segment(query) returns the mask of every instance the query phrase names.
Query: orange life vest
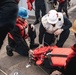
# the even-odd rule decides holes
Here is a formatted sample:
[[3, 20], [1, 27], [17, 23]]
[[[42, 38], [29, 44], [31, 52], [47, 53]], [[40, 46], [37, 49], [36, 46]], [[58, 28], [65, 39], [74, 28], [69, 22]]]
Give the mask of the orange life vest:
[[39, 48], [38, 48], [32, 51], [34, 51], [33, 57], [34, 55], [34, 60], [35, 60], [37, 65], [41, 65], [45, 59], [46, 57], [47, 59], [47, 55], [45, 55], [50, 53], [50, 59], [52, 62], [51, 61], [52, 65], [53, 66], [57, 66], [61, 67], [66, 65], [66, 61], [68, 56], [69, 55], [74, 51], [70, 48], [59, 48], [56, 46], [47, 46]]
[[[17, 19], [16, 24], [17, 22], [16, 26], [20, 29], [21, 36], [26, 39], [27, 36], [28, 38], [28, 34], [29, 33], [25, 34], [25, 29], [26, 29], [28, 24], [26, 20], [25, 21], [24, 23], [23, 23]], [[13, 41], [14, 39], [10, 32], [9, 31], [8, 35]]]
[[26, 36], [25, 35], [25, 30], [27, 27], [27, 21], [25, 19], [25, 21], [22, 25], [20, 24], [16, 24], [16, 26], [18, 26], [21, 32], [22, 37]]

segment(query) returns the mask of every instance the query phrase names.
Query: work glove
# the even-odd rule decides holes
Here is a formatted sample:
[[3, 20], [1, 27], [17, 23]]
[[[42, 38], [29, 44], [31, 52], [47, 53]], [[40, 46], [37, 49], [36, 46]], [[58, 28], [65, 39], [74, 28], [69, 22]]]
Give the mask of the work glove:
[[31, 25], [32, 31], [35, 31], [35, 27], [32, 23]]
[[35, 26], [33, 24], [29, 24], [29, 28], [33, 31], [35, 31]]

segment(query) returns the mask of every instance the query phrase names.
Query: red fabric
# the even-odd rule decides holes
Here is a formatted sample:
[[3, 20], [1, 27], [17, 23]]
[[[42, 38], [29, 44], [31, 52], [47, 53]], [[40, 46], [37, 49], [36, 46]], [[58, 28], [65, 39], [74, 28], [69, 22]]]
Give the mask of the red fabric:
[[66, 0], [58, 0], [59, 3], [62, 3]]
[[76, 52], [72, 52], [68, 57], [66, 63], [67, 65], [69, 61], [75, 56], [76, 56]]
[[46, 54], [44, 53], [48, 52], [48, 49], [50, 51], [54, 49], [55, 48], [57, 48], [57, 46], [46, 46], [44, 47], [38, 48], [34, 50], [34, 55], [35, 55], [39, 54], [37, 55], [42, 54]]
[[23, 22], [21, 22], [21, 21], [17, 19], [16, 26], [18, 26], [21, 32], [22, 37], [25, 37], [25, 29], [27, 26], [27, 21], [26, 20]]
[[28, 10], [32, 11], [30, 10], [32, 10], [32, 6], [30, 2], [27, 2]]
[[27, 0], [27, 6], [30, 11], [34, 8], [32, 8], [32, 2], [33, 4], [34, 0]]
[[[24, 39], [28, 38], [28, 34], [25, 34], [25, 29], [27, 26], [27, 21], [26, 20], [23, 22], [21, 22], [18, 18], [16, 21], [16, 25], [20, 30], [20, 32], [22, 36]], [[11, 34], [9, 32], [8, 35], [12, 40], [14, 40]]]
[[8, 35], [13, 41], [14, 39], [10, 33], [8, 31]]
[[75, 45], [71, 46], [72, 50], [76, 52], [76, 47], [73, 46]]
[[48, 51], [52, 51], [54, 48], [57, 48], [57, 46], [47, 46], [39, 48], [38, 48], [34, 50], [34, 55], [33, 53], [34, 59], [35, 60], [37, 65], [41, 65], [46, 57], [45, 55]]
[[35, 0], [29, 0], [33, 3]]
[[66, 62], [66, 66], [70, 60], [74, 57], [76, 56], [76, 48], [73, 46], [75, 45], [71, 46], [71, 47], [73, 51], [68, 57]]
[[[66, 55], [69, 56], [69, 54], [70, 54], [74, 51], [70, 48], [59, 48], [56, 46], [46, 46], [44, 47], [35, 49], [34, 52], [34, 58], [36, 62], [37, 65], [41, 65], [45, 59], [46, 58], [48, 58], [44, 55], [49, 51], [51, 51], [51, 54]], [[51, 55], [52, 64], [53, 62], [52, 66], [59, 66], [60, 67], [65, 66], [67, 58], [68, 57], [63, 57], [65, 56], [61, 57], [60, 56], [58, 57], [56, 56], [52, 57]], [[72, 55], [70, 57], [74, 57]], [[70, 59], [71, 58], [69, 58], [69, 59]], [[68, 61], [69, 61], [69, 60], [68, 59]]]

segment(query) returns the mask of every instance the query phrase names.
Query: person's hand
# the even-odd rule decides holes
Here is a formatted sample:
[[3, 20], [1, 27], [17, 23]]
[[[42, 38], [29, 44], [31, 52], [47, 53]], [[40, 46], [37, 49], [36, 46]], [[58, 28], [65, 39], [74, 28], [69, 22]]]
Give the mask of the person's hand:
[[29, 52], [30, 55], [33, 55], [34, 54], [33, 50], [30, 49]]
[[60, 35], [62, 33], [63, 29], [59, 29], [55, 31], [54, 34], [55, 35]]
[[40, 44], [38, 48], [40, 48], [44, 46], [43, 44]]
[[35, 29], [35, 27], [32, 23], [31, 25], [32, 31], [36, 30]]

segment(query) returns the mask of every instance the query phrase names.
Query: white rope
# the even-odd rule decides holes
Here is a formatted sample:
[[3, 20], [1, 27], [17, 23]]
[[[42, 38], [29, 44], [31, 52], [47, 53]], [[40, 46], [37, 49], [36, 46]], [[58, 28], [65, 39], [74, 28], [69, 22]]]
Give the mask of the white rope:
[[9, 75], [1, 69], [0, 70], [4, 75]]

